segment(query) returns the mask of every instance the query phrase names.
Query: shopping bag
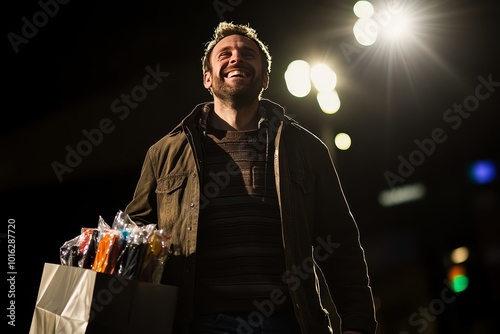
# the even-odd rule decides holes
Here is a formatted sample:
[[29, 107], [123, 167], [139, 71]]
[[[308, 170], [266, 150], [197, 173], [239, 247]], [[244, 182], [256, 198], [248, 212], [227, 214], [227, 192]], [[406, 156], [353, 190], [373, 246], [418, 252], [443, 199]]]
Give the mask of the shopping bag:
[[30, 330], [30, 334], [71, 334], [131, 333], [171, 334], [178, 295], [178, 287], [126, 279], [119, 276], [96, 272], [92, 270], [49, 263], [45, 263], [37, 297]]

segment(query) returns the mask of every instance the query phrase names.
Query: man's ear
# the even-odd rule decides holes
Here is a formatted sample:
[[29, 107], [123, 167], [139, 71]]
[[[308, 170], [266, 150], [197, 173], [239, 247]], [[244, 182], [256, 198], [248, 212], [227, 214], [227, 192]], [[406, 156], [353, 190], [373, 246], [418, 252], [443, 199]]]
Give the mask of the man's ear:
[[268, 88], [269, 82], [269, 73], [266, 72], [263, 77], [263, 80], [262, 89], [265, 90]]
[[203, 75], [203, 80], [204, 86], [206, 89], [210, 89], [212, 86], [212, 77], [210, 72], [205, 72]]

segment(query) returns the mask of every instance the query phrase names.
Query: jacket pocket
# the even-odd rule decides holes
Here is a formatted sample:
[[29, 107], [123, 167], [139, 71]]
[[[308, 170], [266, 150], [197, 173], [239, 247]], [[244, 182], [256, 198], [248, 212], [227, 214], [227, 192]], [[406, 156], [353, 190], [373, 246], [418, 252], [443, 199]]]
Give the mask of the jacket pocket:
[[159, 223], [160, 227], [166, 227], [168, 231], [167, 232], [171, 231], [172, 223], [179, 220], [182, 213], [182, 209], [186, 190], [188, 175], [186, 174], [175, 174], [171, 175], [168, 175], [158, 180], [156, 191], [159, 216]]
[[160, 194], [164, 193], [169, 194], [180, 188], [185, 184], [185, 180], [187, 179], [187, 174], [176, 174], [174, 175], [168, 175], [158, 180], [156, 191], [156, 193]]

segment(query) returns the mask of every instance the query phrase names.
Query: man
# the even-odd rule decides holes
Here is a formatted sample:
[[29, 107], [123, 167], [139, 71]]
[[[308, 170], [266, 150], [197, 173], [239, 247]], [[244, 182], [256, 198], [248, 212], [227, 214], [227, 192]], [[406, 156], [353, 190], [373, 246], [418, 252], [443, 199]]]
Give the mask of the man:
[[358, 228], [349, 210], [327, 148], [319, 139], [286, 115], [282, 107], [261, 97], [269, 82], [271, 59], [268, 48], [257, 36], [256, 31], [248, 26], [222, 22], [215, 29], [214, 38], [206, 47], [202, 61], [204, 85], [213, 96], [213, 102], [201, 103], [175, 128], [148, 150], [134, 196], [125, 211], [138, 223], [154, 223], [171, 235], [171, 247], [161, 283], [178, 286], [180, 290], [174, 333], [296, 333], [315, 334], [332, 333], [330, 319], [321, 302], [318, 277], [324, 275], [341, 320], [343, 333], [375, 333], [376, 325], [374, 307], [364, 252], [360, 244]]

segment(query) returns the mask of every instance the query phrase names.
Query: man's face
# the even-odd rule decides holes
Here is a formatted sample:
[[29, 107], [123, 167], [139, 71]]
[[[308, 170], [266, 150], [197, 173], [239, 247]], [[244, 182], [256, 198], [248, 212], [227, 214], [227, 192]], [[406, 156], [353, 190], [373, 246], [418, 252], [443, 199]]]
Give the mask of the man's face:
[[210, 61], [212, 69], [211, 73], [204, 73], [204, 85], [207, 89], [211, 88], [213, 94], [219, 99], [243, 104], [255, 101], [262, 89], [267, 88], [268, 80], [268, 75], [263, 73], [262, 62], [260, 50], [256, 43], [248, 38], [240, 35], [230, 35], [219, 41], [214, 48], [210, 56]]

